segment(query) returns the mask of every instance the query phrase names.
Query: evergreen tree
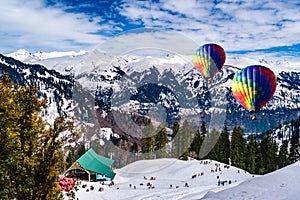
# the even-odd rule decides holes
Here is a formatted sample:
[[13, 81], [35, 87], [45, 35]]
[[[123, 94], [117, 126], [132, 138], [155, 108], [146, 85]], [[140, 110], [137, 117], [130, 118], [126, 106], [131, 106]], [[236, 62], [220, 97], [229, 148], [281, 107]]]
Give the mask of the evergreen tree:
[[265, 136], [262, 140], [260, 144], [260, 157], [261, 155], [260, 159], [261, 163], [260, 165], [259, 174], [265, 174], [267, 171], [267, 156], [268, 158], [267, 150], [270, 137], [269, 136]]
[[38, 93], [36, 88], [29, 86], [20, 86], [13, 84], [6, 74], [3, 74], [0, 84], [0, 149], [1, 153], [0, 158], [0, 199], [58, 199], [60, 194], [57, 184], [58, 176], [63, 169], [64, 163], [62, 157], [61, 148], [66, 139], [69, 135], [61, 138], [60, 133], [72, 128], [71, 122], [61, 118], [57, 118], [52, 126], [42, 120], [40, 114], [42, 109], [46, 107], [46, 101], [40, 101], [38, 98]]
[[298, 137], [299, 139], [299, 135], [300, 121], [300, 115], [299, 118], [296, 120], [292, 120], [291, 123], [292, 134], [295, 134], [297, 139]]
[[202, 135], [206, 136], [208, 132], [206, 126], [206, 125], [204, 121], [202, 121], [201, 128], [200, 127], [201, 133]]
[[253, 174], [255, 173], [256, 161], [256, 141], [253, 135], [251, 133], [249, 143], [247, 145], [246, 163], [246, 167], [247, 171]]
[[77, 154], [77, 160], [79, 158], [86, 153], [86, 151], [85, 142], [82, 142], [79, 146]]
[[292, 135], [291, 142], [290, 151], [289, 155], [290, 163], [292, 163], [296, 162], [299, 158], [300, 157], [299, 150], [299, 138], [295, 132], [293, 132]]
[[203, 136], [203, 141], [201, 145], [201, 147], [199, 153], [199, 155], [198, 153], [200, 159], [204, 158], [208, 158], [208, 155], [212, 149], [213, 148], [212, 145], [214, 139], [210, 133], [209, 135], [209, 132], [206, 127], [206, 125], [204, 121], [203, 120], [200, 128], [201, 135]]
[[288, 146], [288, 142], [286, 141], [284, 141], [280, 147], [279, 153], [278, 156], [278, 167], [281, 168], [285, 167], [285, 166], [289, 165], [289, 161]]
[[196, 131], [196, 134], [191, 144], [190, 151], [190, 155], [194, 155], [196, 156], [192, 156], [190, 157], [199, 158], [199, 152], [204, 139], [204, 136], [202, 135], [201, 134], [198, 128]]
[[193, 127], [185, 120], [181, 126], [176, 126], [180, 129], [178, 129], [178, 133], [175, 136], [172, 141], [172, 156], [183, 160], [187, 160], [189, 155], [189, 150], [191, 143], [191, 139], [194, 133], [195, 135], [196, 133], [196, 129]]
[[166, 146], [168, 142], [168, 138], [167, 131], [165, 125], [161, 123], [157, 129], [157, 133], [154, 138], [154, 151], [156, 151], [156, 158], [163, 158], [167, 157]]
[[219, 139], [220, 141], [220, 159], [219, 161], [224, 163], [229, 164], [230, 152], [230, 146], [229, 133], [226, 125], [225, 125], [222, 131]]
[[209, 140], [209, 142], [208, 143], [212, 145], [215, 144], [207, 156], [207, 158], [218, 161], [220, 161], [221, 153], [221, 143], [220, 134], [217, 130], [213, 129], [208, 133], [207, 137]]
[[68, 153], [66, 160], [66, 169], [67, 169], [76, 161], [75, 154], [75, 149], [72, 147], [71, 147]]
[[154, 138], [153, 136], [155, 131], [154, 132], [154, 127], [152, 123], [150, 122], [149, 122], [145, 124], [145, 126], [142, 131], [142, 143], [141, 152], [144, 154], [142, 155], [144, 159], [151, 159], [153, 158]]
[[[37, 156], [35, 168], [35, 172], [34, 181], [37, 186], [33, 192], [35, 194], [34, 199], [53, 199], [53, 192], [49, 192], [53, 187], [55, 192], [57, 189], [57, 180], [58, 176], [63, 169], [64, 164], [62, 158], [63, 158], [61, 150], [63, 143], [59, 138], [61, 133], [67, 130], [68, 128], [65, 123], [63, 118], [57, 118], [54, 123], [52, 127], [44, 132], [43, 137], [40, 138], [40, 142], [39, 144], [40, 150], [34, 154]], [[65, 142], [69, 136], [65, 136], [64, 140]], [[21, 197], [16, 199], [24, 199], [24, 196], [19, 196]]]
[[270, 136], [271, 140], [268, 144], [269, 145], [268, 148], [268, 152], [267, 167], [267, 171], [268, 173], [276, 170], [277, 168], [277, 157], [278, 147], [275, 140], [274, 142]]
[[170, 139], [173, 139], [177, 134], [179, 130], [180, 126], [179, 122], [175, 122], [173, 125], [172, 130], [172, 138]]
[[276, 142], [273, 141], [270, 135], [270, 133], [267, 133], [265, 137], [263, 139], [261, 143], [261, 156], [262, 156], [261, 160], [261, 164], [260, 173], [263, 174], [273, 171], [277, 168], [277, 147]]
[[178, 138], [180, 139], [179, 142], [180, 142], [178, 147], [180, 156], [180, 159], [185, 160], [187, 160], [189, 155], [189, 148], [191, 144], [191, 140], [194, 130], [195, 129], [191, 126], [189, 124], [187, 120], [185, 120], [179, 130], [180, 137]]
[[261, 142], [259, 141], [257, 141], [255, 145], [256, 146], [255, 159], [255, 174], [262, 174], [263, 172], [262, 167], [263, 169], [263, 162], [261, 148]]
[[180, 137], [181, 135], [179, 133], [180, 128], [180, 124], [177, 122], [175, 122], [172, 129], [172, 144], [171, 142], [172, 147], [171, 151], [172, 151], [171, 153], [173, 158], [175, 158], [179, 159], [180, 157]]
[[231, 143], [231, 151], [230, 149], [231, 157], [231, 164], [235, 166], [240, 168], [245, 169], [246, 143], [244, 138], [243, 137], [244, 134], [243, 133], [242, 129], [239, 127], [234, 127], [232, 132]]
[[221, 133], [221, 135], [218, 131], [214, 130], [211, 131], [208, 136], [209, 138], [210, 136], [211, 140], [209, 143], [213, 144], [216, 140], [217, 136], [218, 137], [217, 141], [215, 145], [208, 155], [207, 158], [208, 158], [221, 162], [229, 164], [230, 152], [230, 145], [228, 129], [225, 125], [223, 129]]

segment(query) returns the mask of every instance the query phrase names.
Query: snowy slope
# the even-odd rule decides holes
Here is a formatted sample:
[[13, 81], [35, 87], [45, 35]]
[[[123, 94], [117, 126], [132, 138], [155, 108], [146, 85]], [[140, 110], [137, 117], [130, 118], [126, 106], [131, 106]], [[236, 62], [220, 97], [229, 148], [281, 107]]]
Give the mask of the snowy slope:
[[[227, 200], [229, 199], [238, 200], [296, 200], [300, 198], [300, 191], [299, 187], [300, 181], [300, 170], [299, 172], [300, 162], [291, 165], [284, 168], [263, 176], [254, 176], [239, 169], [234, 167], [224, 168], [224, 164], [214, 161], [207, 160], [199, 161], [194, 160], [190, 161], [182, 161], [174, 159], [159, 159], [155, 160], [144, 160], [135, 162], [115, 171], [117, 174], [114, 181], [115, 185], [111, 186], [99, 184], [98, 182], [94, 183], [82, 182], [76, 194], [77, 199], [87, 199], [91, 200], [106, 199], [123, 200], [127, 199], [140, 200], [149, 199], [154, 200], [159, 199], [163, 200], [168, 199], [176, 200], [180, 199]], [[218, 181], [217, 176], [219, 176], [221, 181], [228, 181], [224, 185], [218, 186]], [[221, 172], [211, 172], [219, 163]], [[146, 183], [150, 183], [154, 188], [148, 189]], [[101, 186], [105, 189], [102, 192], [98, 191]], [[80, 187], [84, 184], [88, 184], [86, 188]], [[149, 180], [152, 176], [157, 180]], [[185, 183], [188, 183], [189, 187], [184, 187]], [[94, 186], [94, 190], [90, 190], [90, 186]], [[227, 184], [230, 179], [232, 184]], [[193, 174], [197, 176], [192, 179]]]
[[39, 97], [47, 99], [48, 106], [44, 111], [43, 109], [42, 115], [49, 123], [53, 123], [55, 118], [61, 116], [74, 116], [74, 106], [72, 97], [73, 87], [74, 83], [71, 77], [62, 75], [54, 70], [50, 70], [40, 65], [31, 65], [25, 64], [12, 58], [7, 57], [0, 55], [0, 63], [1, 75], [3, 72], [7, 72], [10, 78], [15, 82], [21, 85], [25, 84], [39, 87]]
[[277, 200], [281, 199], [290, 200], [295, 200], [300, 199], [300, 188], [299, 190], [300, 181], [299, 176], [300, 178], [300, 162], [291, 165], [271, 173], [251, 180], [246, 181], [242, 183], [236, 187], [232, 188], [216, 193], [211, 192], [206, 195], [202, 200], [221, 200], [226, 199], [243, 200], [245, 199], [250, 200]]
[[[182, 161], [174, 159], [159, 159], [155, 160], [143, 160], [132, 163], [120, 169], [115, 170], [116, 174], [117, 174], [114, 180], [115, 185], [110, 187], [106, 185], [103, 186], [98, 183], [90, 183], [84, 182], [81, 184], [87, 184], [89, 189], [91, 184], [94, 186], [94, 190], [86, 192], [86, 188], [80, 187], [79, 191], [76, 194], [78, 199], [115, 199], [113, 200], [122, 199], [194, 199], [198, 199], [204, 196], [209, 191], [218, 191], [235, 186], [244, 181], [253, 179], [252, 175], [235, 167], [224, 168], [225, 164], [209, 160], [198, 161], [194, 160], [188, 161]], [[219, 176], [220, 181], [228, 181], [223, 185], [218, 186], [218, 181], [217, 176]], [[148, 189], [147, 183], [151, 183], [151, 189]], [[100, 187], [104, 188], [103, 192], [98, 191]], [[156, 180], [150, 180], [152, 176]], [[187, 183], [189, 187], [185, 187], [185, 183]], [[195, 174], [195, 178], [191, 177]], [[231, 184], [228, 183], [230, 179]], [[211, 172], [217, 170], [216, 172]]]
[[37, 61], [40, 60], [45, 60], [49, 59], [65, 57], [65, 59], [67, 59], [66, 57], [74, 57], [83, 55], [87, 53], [87, 51], [84, 51], [82, 50], [78, 52], [71, 51], [63, 52], [41, 52], [41, 51], [34, 53], [32, 53], [24, 49], [20, 49], [15, 52], [10, 53], [5, 55], [5, 56], [14, 58], [15, 59], [26, 63], [30, 63], [32, 64]]
[[[64, 72], [64, 67], [68, 69], [72, 67], [77, 76], [83, 72], [92, 72], [96, 68], [103, 68], [113, 62], [122, 62], [122, 60], [100, 49], [96, 49], [93, 51], [89, 52], [82, 50], [77, 52], [73, 51], [59, 52], [37, 52], [33, 53], [21, 48], [15, 52], [4, 55], [29, 64], [40, 64], [45, 66], [50, 69], [54, 69], [62, 73]], [[272, 69], [277, 76], [282, 71], [290, 72], [291, 71], [299, 71], [300, 63], [300, 58], [295, 57], [281, 56], [270, 54], [250, 53], [248, 54], [227, 54], [226, 57], [225, 65], [236, 66], [234, 67], [243, 68], [250, 65], [263, 65]], [[163, 71], [163, 70], [171, 68], [176, 71], [181, 71], [186, 67], [190, 68], [191, 65], [192, 55], [185, 55], [166, 53], [159, 56], [138, 55], [133, 52], [122, 55], [123, 59], [127, 60], [131, 62], [131, 67], [135, 68], [135, 70], [143, 70], [153, 65], [162, 66], [158, 68]], [[148, 54], [145, 49], [145, 54]], [[131, 68], [127, 71], [133, 70]], [[139, 54], [143, 54], [140, 51]], [[85, 70], [81, 69], [85, 67]]]
[[42, 65], [48, 68], [49, 69], [53, 69], [59, 72], [59, 73], [67, 75], [71, 73], [72, 69], [77, 66], [85, 60], [88, 55], [88, 52], [82, 50], [78, 52], [71, 51], [63, 52], [40, 52], [32, 53], [24, 49], [21, 49], [17, 51], [12, 53], [6, 54], [5, 56], [14, 58], [15, 59], [27, 64], [37, 64]]
[[[200, 117], [209, 125], [212, 113], [219, 113], [226, 115], [226, 121], [219, 124], [226, 124], [230, 130], [235, 124], [243, 127], [246, 133], [253, 132], [262, 132], [277, 127], [284, 122], [293, 119], [299, 115], [300, 111], [300, 71], [299, 73], [300, 61], [298, 58], [278, 57], [268, 54], [242, 54], [238, 55], [228, 54], [224, 67], [214, 78], [216, 82], [212, 90], [214, 97], [205, 88], [205, 81], [196, 69], [195, 71], [190, 57], [173, 53], [153, 55], [147, 55], [148, 51], [138, 54], [131, 52], [123, 55], [115, 56], [98, 48], [91, 52], [69, 52], [31, 53], [25, 50], [21, 50], [8, 55], [27, 63], [37, 63], [41, 64], [49, 69], [53, 69], [64, 75], [71, 75], [78, 84], [82, 86], [82, 91], [92, 94], [96, 94], [97, 85], [107, 90], [113, 88], [114, 94], [109, 99], [116, 103], [120, 98], [124, 98], [125, 91], [130, 91], [130, 95], [136, 92], [136, 88], [146, 83], [157, 83], [171, 90], [173, 95], [163, 94], [163, 98], [159, 99], [154, 99], [162, 105], [165, 105], [162, 110], [167, 117], [165, 123], [169, 125], [177, 119], [193, 121], [194, 124], [198, 124]], [[257, 114], [257, 123], [255, 124], [250, 118], [250, 114], [234, 100], [231, 90], [231, 84], [233, 76], [238, 70], [246, 66], [254, 64], [260, 64], [271, 68], [277, 74], [277, 89], [275, 94], [271, 101]], [[141, 98], [136, 100], [135, 103], [140, 103], [137, 107], [142, 111], [146, 106], [141, 104]], [[226, 94], [225, 99], [222, 99], [220, 94]], [[174, 104], [169, 100], [178, 99]], [[90, 141], [92, 135], [86, 139]], [[99, 124], [105, 128], [110, 127]], [[150, 90], [156, 89], [150, 86]], [[173, 105], [174, 109], [166, 109], [172, 107]], [[76, 94], [72, 96], [81, 96]]]
[[289, 72], [293, 71], [296, 72], [300, 70], [300, 58], [296, 57], [281, 56], [270, 54], [252, 53], [248, 53], [250, 54], [242, 54], [238, 55], [232, 54], [227, 55], [227, 58], [225, 64], [238, 67], [243, 68], [250, 65], [261, 65], [265, 66], [269, 68], [277, 75], [282, 71]]

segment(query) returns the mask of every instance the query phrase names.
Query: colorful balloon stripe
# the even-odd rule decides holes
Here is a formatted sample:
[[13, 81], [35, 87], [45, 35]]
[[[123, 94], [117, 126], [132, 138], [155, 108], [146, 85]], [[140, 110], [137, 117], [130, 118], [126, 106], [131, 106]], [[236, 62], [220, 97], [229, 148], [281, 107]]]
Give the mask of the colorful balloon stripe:
[[220, 46], [216, 44], [206, 44], [197, 49], [196, 51], [193, 58], [193, 63], [196, 69], [206, 78], [212, 78], [215, 74], [219, 72], [223, 66], [225, 62], [226, 57], [224, 49]]
[[233, 79], [232, 86], [232, 90], [233, 94], [236, 99], [243, 107], [251, 112], [256, 112], [266, 104], [272, 97], [275, 92], [276, 88], [276, 78], [273, 72], [269, 68], [259, 65], [253, 65], [245, 68], [236, 73]]

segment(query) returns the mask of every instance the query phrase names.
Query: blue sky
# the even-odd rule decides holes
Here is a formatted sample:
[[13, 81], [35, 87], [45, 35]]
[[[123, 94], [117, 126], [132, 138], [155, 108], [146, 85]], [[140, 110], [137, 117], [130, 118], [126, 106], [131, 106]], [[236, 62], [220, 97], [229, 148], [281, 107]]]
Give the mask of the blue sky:
[[173, 31], [191, 39], [200, 45], [209, 42], [219, 43], [229, 53], [246, 53], [250, 52], [279, 53], [300, 57], [300, 4], [298, 0], [201, 0], [176, 0], [172, 1], [162, 0], [145, 1], [123, 0], [119, 1], [107, 0], [100, 1], [90, 0], [73, 0], [69, 1], [57, 0], [33, 0], [29, 1], [11, 0], [0, 0], [0, 53], [9, 53], [23, 48], [32, 52], [39, 51], [69, 51], [90, 50], [113, 37], [126, 31], [138, 28], [152, 28]]

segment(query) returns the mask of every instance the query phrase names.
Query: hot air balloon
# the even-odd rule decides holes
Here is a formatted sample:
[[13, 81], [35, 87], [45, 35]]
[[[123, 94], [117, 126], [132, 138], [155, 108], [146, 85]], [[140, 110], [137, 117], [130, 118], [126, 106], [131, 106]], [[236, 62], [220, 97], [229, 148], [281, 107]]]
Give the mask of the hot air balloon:
[[[276, 89], [276, 78], [273, 72], [269, 68], [259, 65], [252, 65], [243, 69], [236, 73], [233, 79], [232, 85], [232, 89], [233, 95], [238, 102], [247, 110], [251, 113], [256, 113], [271, 99]], [[255, 120], [256, 118], [255, 114], [252, 116], [252, 120]]]
[[226, 57], [224, 49], [220, 46], [216, 44], [206, 44], [197, 49], [193, 57], [193, 63], [195, 67], [202, 75], [210, 83], [211, 78], [218, 72], [220, 71], [223, 66], [225, 62]]

